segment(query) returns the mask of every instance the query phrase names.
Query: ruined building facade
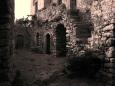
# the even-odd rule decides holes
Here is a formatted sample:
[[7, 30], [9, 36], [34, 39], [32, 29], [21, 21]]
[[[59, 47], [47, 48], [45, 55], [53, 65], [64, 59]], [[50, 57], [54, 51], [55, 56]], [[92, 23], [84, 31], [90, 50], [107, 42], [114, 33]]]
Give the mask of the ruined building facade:
[[[60, 53], [66, 54], [63, 56], [66, 56], [69, 50], [76, 47], [76, 42], [77, 42], [82, 46], [88, 46], [88, 38], [91, 37], [91, 31], [93, 27], [91, 22], [90, 19], [90, 10], [86, 9], [88, 15], [85, 16], [85, 13], [83, 9], [80, 13], [80, 10], [76, 8], [78, 7], [77, 6], [81, 9], [79, 3], [78, 6], [76, 0], [71, 1], [58, 0], [47, 2], [44, 0], [38, 2], [37, 0], [34, 0], [32, 4], [32, 8], [34, 8], [34, 10], [32, 10], [32, 15], [34, 15], [36, 16], [36, 20], [34, 21], [34, 25], [35, 24], [33, 28], [34, 30], [35, 44], [37, 48], [38, 46], [41, 52], [45, 53], [49, 52], [55, 55], [59, 55], [60, 57], [59, 53], [62, 54]], [[45, 5], [46, 2], [49, 5]], [[39, 3], [43, 3], [39, 5]], [[82, 44], [80, 43], [78, 42], [82, 42]], [[58, 29], [59, 28], [61, 29]]]
[[33, 37], [34, 41], [33, 43], [33, 47], [38, 49], [40, 52], [50, 54], [57, 56], [66, 56], [70, 54], [78, 54], [80, 51], [89, 49], [93, 51], [100, 52], [101, 50], [101, 53], [99, 53], [99, 57], [103, 59], [105, 63], [103, 65], [102, 74], [105, 80], [108, 79], [107, 83], [108, 85], [112, 85], [114, 81], [115, 75], [114, 76], [115, 68], [114, 70], [115, 60], [115, 54], [114, 56], [115, 48], [115, 21], [115, 1], [113, 0], [64, 0], [32, 0], [31, 10], [31, 14], [34, 15], [33, 18], [33, 24], [32, 28], [34, 32]]
[[[76, 4], [73, 2], [71, 2], [75, 0], [63, 0], [61, 1], [55, 0], [55, 2], [52, 1], [46, 2], [46, 0], [39, 0], [38, 4], [39, 3], [45, 4], [41, 6], [37, 5], [36, 6], [36, 10], [35, 14], [34, 12], [31, 14], [36, 15], [32, 18], [34, 19], [32, 28], [34, 33], [32, 36], [34, 40], [33, 45], [33, 46], [38, 48], [39, 49], [44, 53], [48, 53], [56, 55], [63, 56], [71, 51], [74, 53], [76, 52], [79, 46], [84, 48], [99, 50], [103, 51], [103, 54], [99, 56], [101, 57], [105, 56], [104, 58], [105, 62], [103, 66], [103, 70], [102, 71], [103, 75], [103, 79], [106, 83], [105, 82], [105, 86], [113, 86], [115, 85], [114, 80], [115, 82], [115, 54], [114, 56], [115, 48], [115, 1], [113, 0], [76, 0]], [[0, 85], [3, 86], [10, 86], [7, 82], [9, 81], [8, 76], [9, 68], [8, 61], [12, 54], [12, 38], [14, 15], [14, 0], [3, 0], [1, 1], [0, 2], [0, 39], [1, 37], [0, 44], [1, 48], [0, 49]], [[35, 4], [33, 3], [33, 10], [34, 8]], [[33, 2], [34, 2], [38, 2], [34, 0]]]

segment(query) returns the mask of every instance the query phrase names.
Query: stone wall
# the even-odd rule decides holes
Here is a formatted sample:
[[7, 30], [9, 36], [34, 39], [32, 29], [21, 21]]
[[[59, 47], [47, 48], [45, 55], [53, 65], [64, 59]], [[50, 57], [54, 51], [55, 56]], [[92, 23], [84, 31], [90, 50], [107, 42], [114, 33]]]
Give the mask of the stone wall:
[[[55, 43], [55, 38], [54, 34], [55, 36], [54, 32], [55, 34], [55, 29], [53, 28], [56, 28], [57, 24], [61, 22], [59, 22], [53, 21], [54, 20], [57, 18], [57, 20], [59, 16], [60, 17], [62, 16], [60, 15], [64, 16], [62, 15], [64, 10], [65, 9], [60, 9], [64, 7], [63, 6], [59, 7], [61, 6], [57, 7], [53, 6], [49, 6], [47, 9], [43, 10], [40, 12], [39, 11], [39, 16], [38, 21], [42, 22], [41, 26], [39, 25], [34, 27], [35, 29], [35, 33], [34, 37], [36, 37], [36, 34], [39, 33], [41, 38], [41, 44], [40, 42], [41, 46], [38, 47], [42, 48], [40, 49], [45, 51], [43, 51], [45, 54], [46, 44], [46, 35], [49, 34], [50, 34], [51, 38], [51, 51], [52, 53], [55, 52], [55, 45], [54, 47]], [[34, 38], [35, 40], [35, 45], [36, 43], [36, 38]], [[59, 21], [60, 21], [60, 19], [59, 17]]]
[[114, 75], [114, 60], [113, 62], [114, 58], [114, 46], [115, 48], [114, 44], [115, 38], [114, 36], [115, 32], [114, 34], [115, 24], [114, 26], [115, 20], [114, 21], [115, 17], [115, 1], [113, 0], [101, 0], [103, 1], [98, 0], [94, 1], [95, 0], [78, 0], [77, 3], [77, 9], [78, 9], [82, 12], [84, 13], [89, 10], [90, 12], [90, 16], [89, 17], [85, 17], [88, 15], [86, 15], [84, 15], [86, 22], [87, 20], [87, 18], [90, 18], [91, 22], [93, 26], [93, 28], [91, 32], [92, 34], [90, 41], [90, 46], [91, 44], [90, 48], [93, 49], [97, 50], [101, 50], [101, 51], [103, 55], [101, 55], [101, 58], [103, 58], [104, 56], [105, 62], [104, 66], [101, 72], [104, 78], [103, 77], [104, 83], [108, 86], [114, 86], [113, 82], [115, 81], [113, 81]]
[[[46, 3], [45, 4], [45, 0], [31, 0], [31, 15], [35, 15], [36, 14], [35, 11], [35, 5], [36, 1], [38, 4], [37, 9], [40, 10], [44, 8]], [[48, 0], [48, 1], [49, 1], [50, 0]]]
[[[64, 4], [53, 6], [53, 5], [44, 10], [41, 10], [39, 13], [38, 21], [41, 22], [41, 23], [37, 25], [41, 27], [36, 27], [35, 30], [35, 34], [37, 32], [42, 34], [41, 37], [43, 40], [41, 44], [42, 44], [42, 46], [41, 50], [44, 49], [45, 49], [45, 36], [48, 32], [51, 36], [51, 41], [52, 41], [51, 45], [52, 47], [51, 49], [52, 53], [56, 54], [56, 38], [55, 29], [58, 25], [59, 24], [63, 24], [66, 29], [66, 45], [68, 54], [73, 55], [71, 54], [76, 54], [81, 50], [79, 49], [84, 50], [84, 48], [88, 48], [92, 50], [92, 49], [96, 51], [101, 51], [101, 55], [98, 56], [103, 59], [104, 59], [105, 62], [101, 71], [100, 71], [101, 73], [105, 84], [109, 86], [112, 86], [114, 81], [112, 80], [115, 78], [114, 71], [115, 71], [114, 66], [114, 54], [113, 52], [115, 51], [114, 47], [115, 47], [114, 43], [115, 39], [114, 34], [115, 30], [115, 11], [114, 13], [115, 7], [115, 1], [113, 0], [101, 0], [103, 1], [98, 0], [94, 1], [95, 0], [78, 0], [77, 3], [76, 8], [77, 6], [77, 10], [71, 13], [72, 12], [68, 12], [68, 10], [67, 5], [68, 7], [70, 2], [65, 2], [70, 0], [64, 0], [62, 1]], [[82, 49], [80, 48], [83, 47]]]
[[105, 58], [105, 62], [103, 72], [105, 79], [103, 79], [107, 84], [105, 85], [110, 86], [114, 86], [114, 82], [113, 84], [114, 80], [113, 79], [115, 78], [114, 75], [115, 77], [114, 72], [115, 72], [114, 69], [114, 60], [115, 56], [113, 52], [115, 52], [115, 48], [114, 41], [115, 43], [115, 38], [114, 34], [115, 35], [114, 31], [115, 27], [114, 22], [115, 24], [115, 10], [114, 12], [115, 8], [115, 1], [113, 0], [104, 0], [100, 1], [95, 1], [92, 3], [91, 12], [92, 17], [92, 21], [94, 25], [94, 30], [92, 34], [92, 43], [91, 43], [93, 48], [95, 49], [99, 49], [104, 52], [106, 56]]
[[[84, 47], [86, 43], [87, 45], [87, 40], [91, 35], [90, 29], [92, 28], [91, 25], [92, 27], [90, 19], [91, 15], [90, 17], [90, 12], [84, 12], [84, 13], [80, 11], [79, 12], [75, 12], [74, 15], [70, 13], [68, 13], [68, 9], [65, 8], [67, 7], [63, 4], [55, 6], [52, 5], [50, 6], [46, 9], [40, 11], [39, 14], [38, 21], [40, 24], [40, 25], [37, 23], [39, 25], [34, 27], [35, 31], [35, 35], [36, 33], [40, 33], [44, 34], [44, 36], [42, 35], [44, 40], [45, 40], [45, 34], [50, 33], [51, 35], [52, 40], [51, 38], [52, 42], [53, 40], [52, 45], [53, 45], [52, 48], [52, 52], [57, 52], [55, 51], [56, 49], [56, 33], [55, 35], [56, 28], [58, 25], [59, 24], [63, 24], [66, 29], [66, 44], [67, 50], [72, 50], [74, 53], [76, 50], [78, 44], [79, 46], [79, 44], [75, 42], [78, 41], [82, 41], [81, 46], [83, 43]], [[45, 41], [43, 41], [42, 41], [41, 45], [45, 45]], [[87, 14], [89, 16], [84, 16]], [[68, 51], [67, 51], [68, 53], [70, 52]], [[37, 36], [33, 36], [35, 37]], [[37, 38], [33, 38], [35, 39]]]
[[34, 33], [30, 30], [32, 29], [28, 27], [25, 27], [24, 25], [16, 23], [15, 25], [14, 32], [14, 37], [15, 43], [14, 47], [16, 48], [16, 45], [18, 40], [18, 36], [22, 36], [23, 46], [22, 48], [30, 48], [32, 39], [31, 40], [31, 35]]
[[9, 86], [7, 82], [9, 81], [8, 74], [9, 70], [8, 61], [11, 56], [12, 52], [12, 46], [13, 48], [12, 41], [12, 37], [13, 33], [12, 35], [13, 30], [14, 16], [14, 0], [8, 0], [10, 1], [4, 0], [2, 1], [0, 1], [0, 85], [5, 86]]
[[69, 9], [70, 4], [69, 1], [69, 0], [62, 0], [62, 4], [63, 2], [65, 4], [67, 9]]

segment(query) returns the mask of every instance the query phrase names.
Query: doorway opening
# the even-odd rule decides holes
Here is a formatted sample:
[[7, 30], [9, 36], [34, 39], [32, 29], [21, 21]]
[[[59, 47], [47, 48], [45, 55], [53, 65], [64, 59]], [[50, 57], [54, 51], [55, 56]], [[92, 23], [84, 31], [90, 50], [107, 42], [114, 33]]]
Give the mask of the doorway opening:
[[70, 10], [72, 11], [76, 10], [76, 0], [70, 0]]
[[59, 24], [56, 28], [56, 56], [66, 56], [66, 29], [63, 24]]
[[50, 46], [50, 34], [47, 34], [46, 37], [46, 54], [50, 54], [51, 53]]
[[17, 35], [16, 40], [16, 46], [15, 44], [16, 49], [20, 49], [24, 48], [24, 36], [22, 35]]
[[37, 33], [36, 38], [36, 45], [39, 46], [40, 46], [40, 35], [41, 34]]

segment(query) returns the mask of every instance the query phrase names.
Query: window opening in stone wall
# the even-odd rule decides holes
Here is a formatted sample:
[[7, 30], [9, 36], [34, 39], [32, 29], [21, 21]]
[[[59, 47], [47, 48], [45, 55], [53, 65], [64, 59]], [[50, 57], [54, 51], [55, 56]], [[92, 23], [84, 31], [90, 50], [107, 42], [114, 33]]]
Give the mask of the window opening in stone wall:
[[50, 46], [50, 34], [47, 34], [46, 37], [46, 54], [50, 54], [51, 53]]
[[60, 24], [56, 27], [56, 55], [59, 56], [66, 56], [66, 27], [65, 29], [64, 25]]

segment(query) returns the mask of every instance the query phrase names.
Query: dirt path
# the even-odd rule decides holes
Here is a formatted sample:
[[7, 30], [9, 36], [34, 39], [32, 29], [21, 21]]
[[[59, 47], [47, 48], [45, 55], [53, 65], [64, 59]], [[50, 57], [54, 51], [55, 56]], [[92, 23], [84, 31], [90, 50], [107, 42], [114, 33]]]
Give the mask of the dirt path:
[[14, 55], [11, 59], [12, 60], [10, 60], [12, 64], [11, 65], [13, 69], [13, 71], [19, 70], [24, 78], [30, 82], [34, 81], [35, 80], [44, 80], [49, 78], [53, 73], [58, 72], [62, 70], [65, 62], [63, 61], [65, 61], [64, 58], [57, 58], [50, 55], [42, 54], [37, 54], [29, 51], [23, 50], [17, 50]]
[[29, 51], [23, 50], [17, 50], [14, 55], [10, 60], [11, 64], [10, 63], [11, 69], [11, 76], [15, 76], [15, 72], [18, 70], [21, 74], [21, 76], [20, 76], [23, 81], [20, 82], [24, 84], [22, 85], [21, 83], [21, 86], [101, 86], [103, 85], [98, 82], [93, 80], [88, 80], [84, 79], [80, 80], [76, 79], [69, 79], [63, 75], [62, 71], [64, 67], [65, 62], [65, 58], [54, 57], [54, 56], [43, 54], [37, 54]]

